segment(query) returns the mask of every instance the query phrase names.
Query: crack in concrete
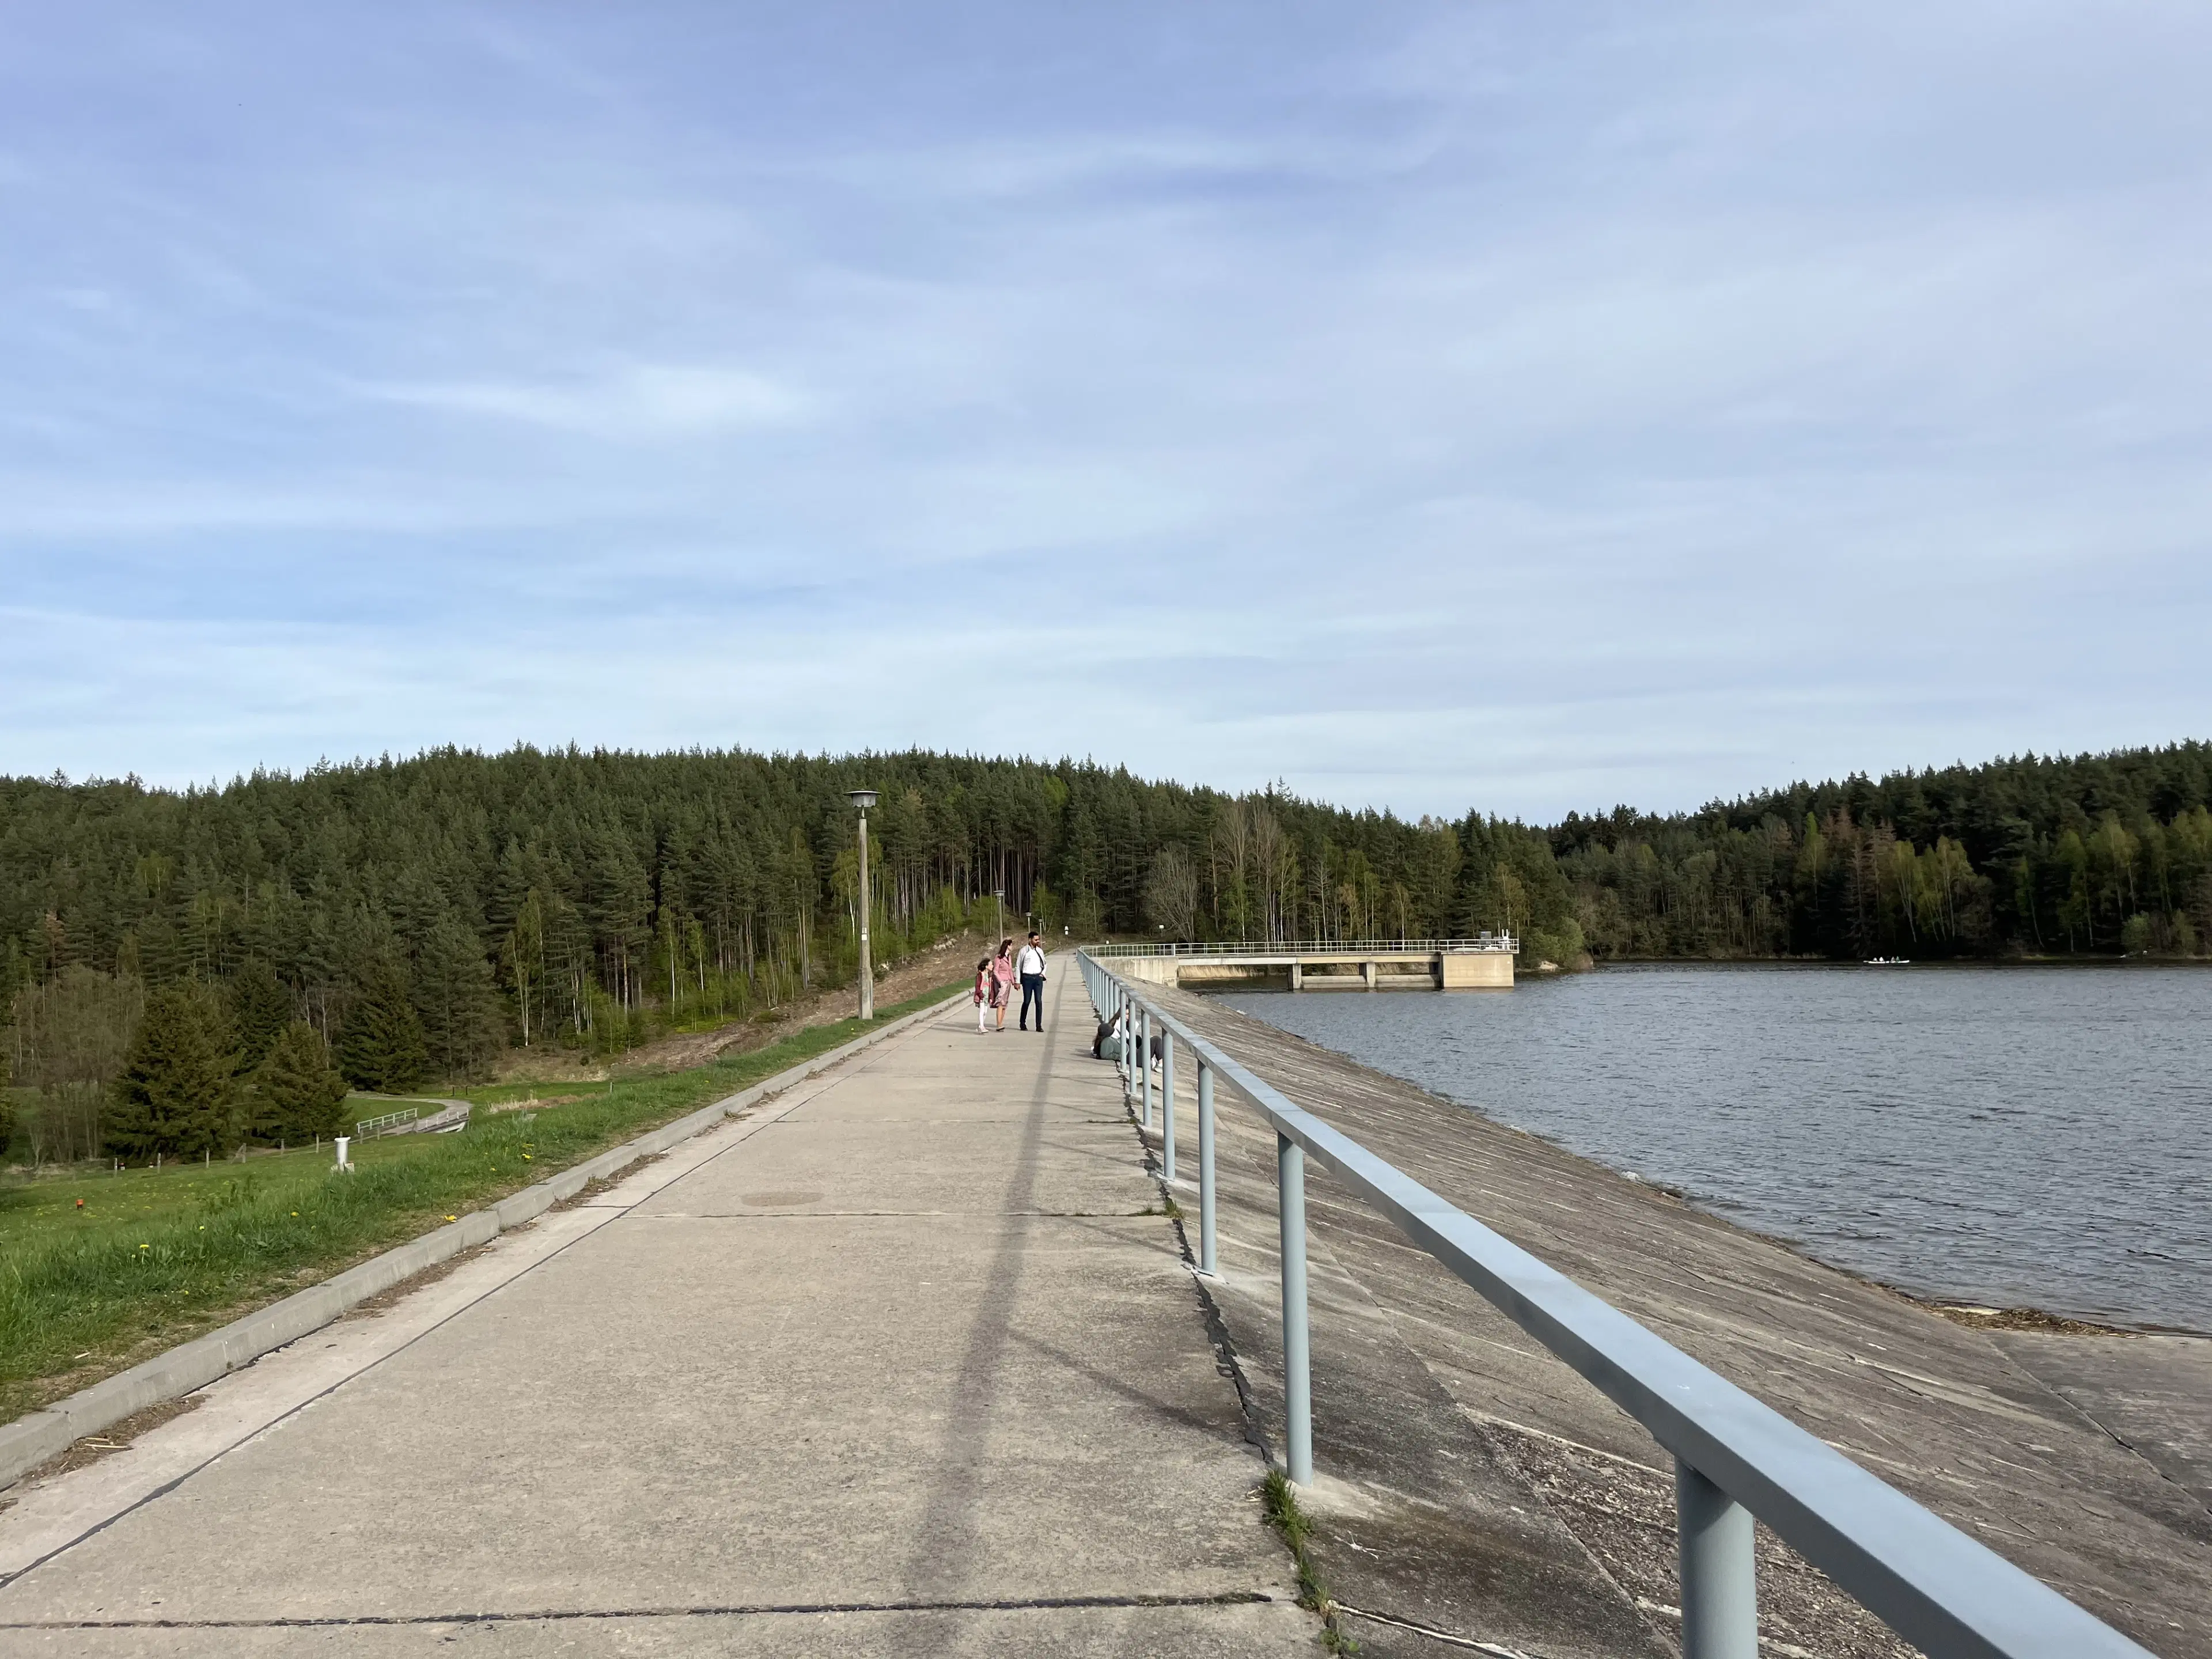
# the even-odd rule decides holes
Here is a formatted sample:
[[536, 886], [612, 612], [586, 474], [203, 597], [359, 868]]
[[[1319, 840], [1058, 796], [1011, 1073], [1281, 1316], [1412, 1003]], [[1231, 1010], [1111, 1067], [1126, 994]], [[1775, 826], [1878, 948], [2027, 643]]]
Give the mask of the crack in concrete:
[[990, 1599], [912, 1599], [801, 1603], [744, 1603], [596, 1609], [539, 1609], [514, 1612], [467, 1611], [418, 1614], [373, 1614], [225, 1619], [77, 1620], [0, 1622], [0, 1631], [112, 1630], [240, 1630], [423, 1626], [717, 1617], [1224, 1607], [1271, 1603], [1278, 1599], [1258, 1590], [1187, 1595], [1103, 1595]]
[[1333, 1604], [1339, 1613], [1389, 1627], [1407, 1631], [1443, 1644], [1492, 1656], [1492, 1659], [1541, 1659], [1528, 1651], [1463, 1636], [1402, 1618], [1364, 1609], [1340, 1601]]
[[1159, 1214], [1157, 1210], [1092, 1212], [1032, 1209], [1021, 1210], [993, 1208], [957, 1211], [928, 1210], [786, 1211], [719, 1214], [663, 1212], [629, 1218], [641, 1223], [658, 1221], [800, 1221], [846, 1218], [938, 1218], [969, 1220], [979, 1218], [1000, 1218], [1135, 1219]]

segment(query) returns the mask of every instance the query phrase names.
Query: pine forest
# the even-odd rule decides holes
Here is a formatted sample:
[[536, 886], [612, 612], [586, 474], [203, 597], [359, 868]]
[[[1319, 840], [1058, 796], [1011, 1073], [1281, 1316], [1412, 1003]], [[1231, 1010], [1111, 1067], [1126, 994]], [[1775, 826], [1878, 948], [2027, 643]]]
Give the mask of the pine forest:
[[[1237, 796], [1098, 767], [909, 753], [848, 757], [446, 750], [174, 792], [127, 781], [0, 780], [0, 980], [13, 1090], [37, 1091], [48, 1158], [209, 1149], [335, 1124], [346, 1087], [394, 1091], [484, 1075], [511, 1047], [556, 1043], [608, 1055], [671, 1026], [734, 1018], [854, 975], [858, 916], [852, 787], [881, 792], [870, 819], [873, 939], [882, 961], [1006, 915], [1034, 917], [1056, 938], [1434, 938], [1502, 929], [1519, 936], [1527, 969], [1626, 958], [2095, 957], [2198, 955], [2212, 935], [2212, 744], [2037, 758], [1789, 787], [1671, 817], [1619, 809], [1539, 827], [1472, 811], [1455, 821], [1346, 811], [1274, 790]], [[224, 1115], [188, 1110], [217, 1073], [255, 1080]]]

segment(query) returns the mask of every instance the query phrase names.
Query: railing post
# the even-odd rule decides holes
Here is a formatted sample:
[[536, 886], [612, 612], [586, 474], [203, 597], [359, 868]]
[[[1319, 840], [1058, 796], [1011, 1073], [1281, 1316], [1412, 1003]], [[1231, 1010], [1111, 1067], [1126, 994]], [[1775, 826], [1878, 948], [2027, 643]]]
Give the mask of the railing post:
[[1692, 1466], [1678, 1458], [1675, 1466], [1679, 1537], [1683, 1659], [1758, 1659], [1753, 1516]]
[[1152, 1073], [1151, 1062], [1151, 1015], [1149, 1008], [1143, 1008], [1140, 1014], [1140, 1029], [1138, 1045], [1138, 1061], [1142, 1079], [1143, 1127], [1148, 1132], [1153, 1127], [1154, 1115]]
[[1126, 1097], [1131, 1106], [1134, 1105], [1138, 1083], [1134, 1055], [1138, 1020], [1132, 994], [1125, 988], [1122, 993], [1122, 1054]]
[[1121, 1043], [1121, 1066], [1126, 1102], [1133, 1100], [1137, 1083], [1133, 1055], [1136, 1022], [1127, 991], [1122, 988], [1116, 991], [1120, 1002], [1119, 1030]]
[[1175, 1038], [1172, 1030], [1163, 1030], [1162, 1109], [1163, 1113], [1163, 1180], [1171, 1184], [1176, 1180], [1176, 1163]]
[[1279, 1131], [1278, 1164], [1285, 1395], [1285, 1474], [1294, 1484], [1309, 1485], [1312, 1478], [1310, 1356], [1303, 1149]]
[[[1105, 982], [1106, 1006], [1103, 1012], [1110, 1029], [1119, 1042], [1121, 1030], [1119, 1020], [1119, 988], [1109, 978]], [[1115, 1064], [1118, 1079], [1122, 1074], [1122, 1062], [1118, 1052]]]
[[1199, 1067], [1197, 1086], [1200, 1169], [1200, 1272], [1210, 1277], [1216, 1273], [1216, 1242], [1213, 1081], [1212, 1068], [1201, 1059]]

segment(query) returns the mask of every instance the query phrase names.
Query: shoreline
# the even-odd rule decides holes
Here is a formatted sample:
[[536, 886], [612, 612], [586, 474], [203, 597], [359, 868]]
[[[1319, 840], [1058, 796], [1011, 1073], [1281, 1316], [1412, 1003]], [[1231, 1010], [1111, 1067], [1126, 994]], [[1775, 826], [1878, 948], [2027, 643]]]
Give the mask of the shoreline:
[[[1671, 1183], [1653, 1181], [1595, 1159], [1539, 1131], [1505, 1122], [1449, 1096], [1437, 1097], [1474, 1115], [1492, 1127], [1510, 1133], [1525, 1135], [1596, 1170], [1666, 1197], [1705, 1218], [1745, 1237], [1788, 1251], [1804, 1261], [1893, 1295], [1967, 1329], [2129, 1338], [2165, 1336], [2212, 1341], [2212, 1331], [2154, 1322], [2125, 1325], [2051, 1311], [2029, 1304], [1992, 1306], [1920, 1291], [1828, 1260], [1792, 1237], [1753, 1227], [1700, 1202], [1695, 1195]], [[1358, 1057], [1318, 1043], [1310, 1045], [1358, 1066], [1367, 1064]], [[1414, 1088], [1421, 1086], [1407, 1079], [1395, 1079]], [[1306, 1042], [1292, 1032], [1280, 1034]]]
[[[1893, 1295], [1967, 1329], [2131, 1338], [2163, 1336], [2212, 1341], [2212, 1330], [2150, 1322], [2130, 1325], [2054, 1312], [2031, 1304], [1990, 1305], [1915, 1290], [1825, 1258], [1793, 1237], [1752, 1226], [1701, 1201], [1695, 1195], [1672, 1183], [1653, 1181], [1595, 1158], [1542, 1132], [1504, 1121], [1451, 1097], [1437, 1095], [1455, 1108], [1471, 1113], [1499, 1131], [1528, 1137], [1589, 1167], [1663, 1196], [1736, 1233], [1787, 1251], [1804, 1261]], [[1309, 1045], [1363, 1067], [1367, 1064], [1357, 1056], [1320, 1044]], [[1422, 1086], [1392, 1073], [1382, 1073], [1413, 1087]], [[1283, 1030], [1280, 1035], [1304, 1043], [1309, 1040]]]
[[1621, 957], [1595, 959], [1590, 968], [1540, 975], [1541, 980], [1566, 979], [1576, 974], [1601, 972], [1609, 969], [1674, 969], [1730, 971], [1764, 969], [1796, 970], [1857, 970], [1873, 968], [1952, 970], [1977, 969], [2138, 971], [2160, 969], [2212, 969], [2212, 957], [2153, 957], [2008, 956], [1910, 958], [1902, 963], [1881, 963], [1840, 958], [1807, 957]]

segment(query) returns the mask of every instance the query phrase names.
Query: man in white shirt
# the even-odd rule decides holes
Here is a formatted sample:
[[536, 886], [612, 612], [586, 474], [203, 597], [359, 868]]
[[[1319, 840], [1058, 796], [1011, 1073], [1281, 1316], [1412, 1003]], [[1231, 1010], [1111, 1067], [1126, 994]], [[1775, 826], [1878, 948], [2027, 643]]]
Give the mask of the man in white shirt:
[[1020, 1029], [1026, 1030], [1032, 1005], [1036, 1010], [1036, 1032], [1042, 1035], [1043, 1020], [1042, 992], [1045, 978], [1045, 955], [1042, 949], [1039, 933], [1033, 931], [1028, 934], [1026, 944], [1017, 957], [1016, 968], [1022, 989], [1022, 1000], [1019, 1022]]

